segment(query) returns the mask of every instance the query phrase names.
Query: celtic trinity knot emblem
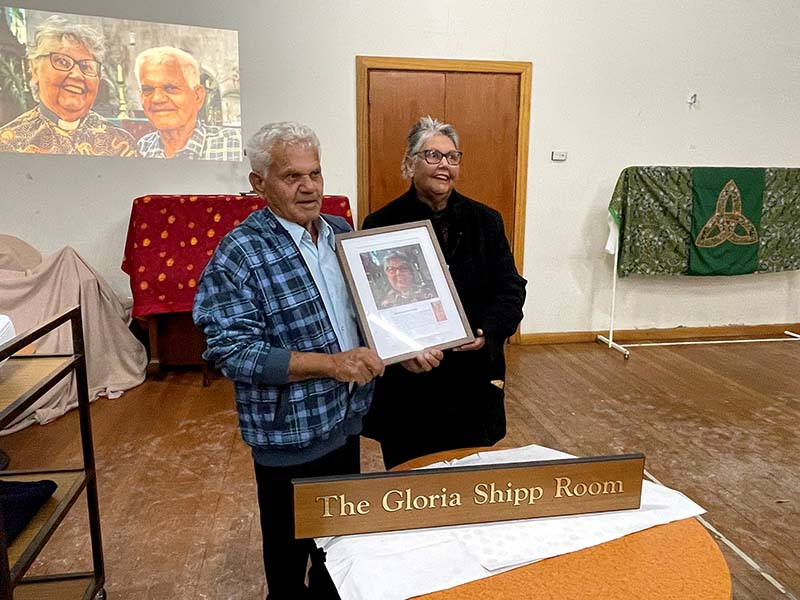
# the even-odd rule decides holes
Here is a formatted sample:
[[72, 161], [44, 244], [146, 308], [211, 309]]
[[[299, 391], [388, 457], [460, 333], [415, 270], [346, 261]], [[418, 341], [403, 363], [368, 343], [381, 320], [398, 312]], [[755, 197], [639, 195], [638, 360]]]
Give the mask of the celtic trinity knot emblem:
[[[735, 182], [731, 179], [726, 184], [718, 196], [715, 213], [705, 224], [695, 240], [696, 246], [702, 248], [711, 248], [716, 247], [727, 241], [739, 245], [750, 245], [758, 242], [759, 236], [755, 226], [747, 217], [742, 214], [742, 202], [741, 193]], [[731, 207], [728, 211], [729, 202]]]

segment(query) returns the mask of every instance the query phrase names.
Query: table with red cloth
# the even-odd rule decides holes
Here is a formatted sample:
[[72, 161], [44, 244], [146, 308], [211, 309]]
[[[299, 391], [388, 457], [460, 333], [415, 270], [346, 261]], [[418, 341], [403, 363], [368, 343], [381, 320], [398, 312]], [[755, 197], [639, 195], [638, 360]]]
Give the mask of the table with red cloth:
[[[203, 365], [205, 382], [206, 366], [201, 357], [204, 341], [201, 334], [192, 325], [190, 315], [199, 278], [221, 238], [254, 211], [266, 207], [265, 201], [254, 194], [237, 195], [149, 195], [134, 199], [127, 233], [122, 270], [129, 275], [133, 301], [132, 316], [147, 320], [152, 361], [160, 364]], [[354, 226], [347, 196], [328, 195], [323, 198], [322, 212], [343, 217]]]
[[[122, 270], [129, 275], [133, 299], [133, 317], [142, 317], [155, 314], [191, 311], [198, 280], [220, 239], [255, 210], [264, 208], [266, 203], [259, 196], [249, 195], [152, 195], [136, 198], [133, 202], [122, 265]], [[353, 223], [348, 197], [344, 196], [324, 196], [322, 212], [346, 218], [352, 227]]]

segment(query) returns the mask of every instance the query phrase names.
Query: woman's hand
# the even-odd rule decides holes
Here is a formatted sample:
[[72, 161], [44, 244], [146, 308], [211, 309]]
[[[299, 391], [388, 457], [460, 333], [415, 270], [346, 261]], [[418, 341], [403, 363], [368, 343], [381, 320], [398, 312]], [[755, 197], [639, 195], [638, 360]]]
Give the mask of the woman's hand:
[[473, 351], [481, 349], [485, 345], [485, 340], [484, 333], [482, 329], [478, 328], [476, 331], [477, 337], [471, 342], [455, 348], [452, 350], [455, 352]]
[[442, 350], [434, 349], [424, 351], [416, 356], [400, 363], [404, 368], [413, 373], [421, 373], [430, 371], [438, 366], [443, 358]]

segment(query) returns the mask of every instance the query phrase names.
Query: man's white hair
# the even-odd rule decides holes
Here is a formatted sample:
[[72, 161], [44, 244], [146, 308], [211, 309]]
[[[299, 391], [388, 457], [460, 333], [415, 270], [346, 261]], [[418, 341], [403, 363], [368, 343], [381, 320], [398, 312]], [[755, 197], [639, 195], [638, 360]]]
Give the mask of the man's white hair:
[[272, 160], [272, 153], [276, 145], [303, 145], [314, 148], [321, 158], [321, 148], [319, 140], [314, 131], [309, 127], [296, 122], [278, 122], [267, 124], [260, 128], [249, 140], [246, 147], [246, 155], [249, 159], [252, 171], [266, 177]]
[[174, 60], [178, 62], [184, 77], [188, 85], [193, 89], [200, 84], [200, 69], [197, 60], [189, 53], [177, 48], [169, 46], [161, 46], [148, 49], [143, 51], [137, 56], [134, 70], [140, 87], [141, 83], [140, 71], [143, 64], [159, 65]]

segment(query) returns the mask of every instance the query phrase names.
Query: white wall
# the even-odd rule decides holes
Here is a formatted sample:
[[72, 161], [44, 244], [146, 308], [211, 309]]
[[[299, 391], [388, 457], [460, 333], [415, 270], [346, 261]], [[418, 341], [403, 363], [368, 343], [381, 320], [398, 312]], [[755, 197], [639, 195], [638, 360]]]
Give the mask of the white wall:
[[[795, 0], [750, 1], [676, 0], [515, 0], [503, 1], [449, 0], [392, 2], [379, 0], [209, 1], [40, 0], [14, 3], [30, 8], [239, 30], [244, 136], [269, 120], [301, 120], [314, 127], [322, 140], [326, 191], [356, 198], [355, 55], [366, 55], [532, 61], [533, 65], [532, 112], [524, 275], [529, 282], [523, 333], [594, 330], [608, 325], [612, 263], [602, 252], [606, 235], [606, 208], [619, 171], [629, 165], [800, 166], [800, 123], [796, 102], [800, 95], [800, 4]], [[146, 193], [220, 193], [246, 190], [246, 164], [0, 155], [4, 183], [0, 197], [0, 232], [18, 235], [48, 253], [68, 244], [76, 248], [124, 296], [130, 295], [126, 276], [119, 270], [131, 200]], [[619, 283], [617, 328], [800, 322], [800, 272], [730, 278], [627, 278]], [[567, 163], [550, 162], [551, 149], [569, 152]], [[685, 98], [696, 92], [698, 104], [690, 110]]]

